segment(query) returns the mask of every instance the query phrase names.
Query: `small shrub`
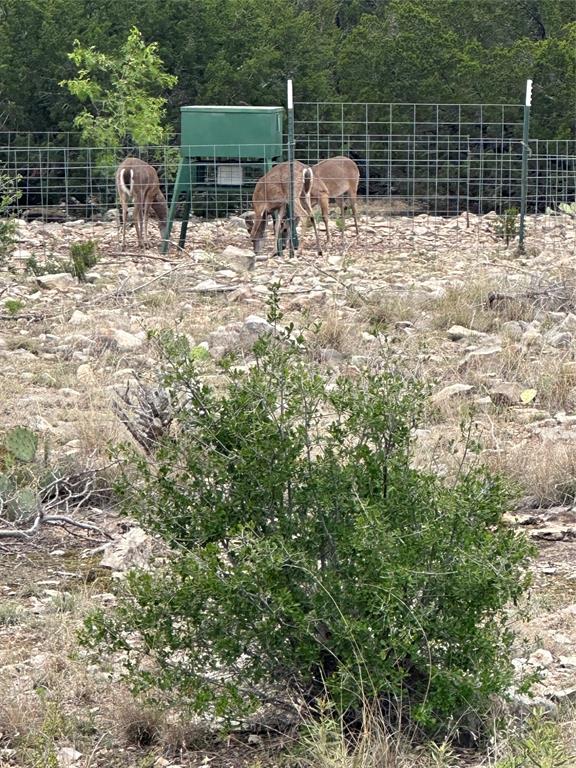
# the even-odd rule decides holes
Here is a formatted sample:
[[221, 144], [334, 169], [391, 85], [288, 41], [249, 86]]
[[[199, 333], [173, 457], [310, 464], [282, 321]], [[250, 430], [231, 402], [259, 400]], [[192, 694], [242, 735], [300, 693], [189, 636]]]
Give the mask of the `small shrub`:
[[33, 255], [28, 258], [26, 264], [26, 270], [31, 273], [37, 276], [67, 272], [73, 275], [81, 282], [86, 281], [86, 272], [97, 263], [96, 244], [94, 241], [90, 240], [83, 243], [73, 243], [70, 247], [70, 259], [68, 260], [57, 257], [50, 256], [41, 262]]
[[23, 302], [19, 300], [15, 299], [9, 299], [4, 302], [4, 308], [10, 315], [14, 316], [25, 306]]
[[573, 768], [576, 762], [576, 754], [569, 749], [567, 742], [569, 731], [562, 728], [562, 724], [550, 719], [540, 710], [536, 710], [529, 717], [522, 733], [512, 739], [509, 748], [510, 754], [496, 763], [495, 768], [526, 768], [534, 766], [534, 768]]
[[70, 247], [70, 252], [72, 267], [71, 273], [80, 281], [85, 283], [87, 271], [97, 264], [96, 242], [92, 240], [84, 242], [73, 243]]
[[4, 218], [11, 205], [17, 201], [21, 194], [17, 187], [20, 176], [15, 177], [11, 176], [0, 168], [0, 266], [3, 265], [14, 243], [14, 238], [16, 231], [16, 219]]
[[34, 254], [26, 260], [26, 271], [36, 276], [40, 276], [48, 274], [56, 274], [64, 272], [71, 272], [71, 263], [59, 258], [60, 257], [49, 256], [41, 262]]
[[519, 216], [519, 210], [515, 207], [510, 207], [503, 212], [497, 219], [493, 226], [494, 231], [497, 236], [505, 240], [506, 245], [518, 235], [519, 229], [519, 224], [518, 220]]
[[471, 707], [482, 710], [491, 694], [504, 690], [511, 681], [510, 649], [512, 640], [504, 607], [521, 596], [528, 583], [525, 570], [531, 550], [524, 537], [500, 524], [509, 497], [500, 480], [484, 471], [473, 470], [448, 483], [437, 476], [412, 468], [413, 435], [426, 403], [422, 383], [387, 372], [331, 381], [307, 359], [302, 338], [280, 329], [276, 295], [268, 319], [277, 326], [274, 334], [261, 338], [254, 347], [255, 364], [247, 370], [228, 369], [226, 386], [216, 389], [203, 383], [185, 338], [165, 339], [168, 363], [164, 383], [178, 407], [178, 423], [161, 440], [151, 461], [138, 450], [124, 449], [130, 461], [121, 489], [125, 512], [163, 540], [172, 553], [154, 571], [131, 571], [116, 612], [91, 614], [81, 638], [86, 645], [125, 653], [128, 676], [134, 687], [157, 686], [185, 697], [195, 711], [233, 717], [256, 708], [261, 700], [299, 694], [312, 701], [326, 694], [339, 712], [356, 713], [366, 699], [376, 699], [384, 711], [405, 710], [420, 727], [436, 731]]

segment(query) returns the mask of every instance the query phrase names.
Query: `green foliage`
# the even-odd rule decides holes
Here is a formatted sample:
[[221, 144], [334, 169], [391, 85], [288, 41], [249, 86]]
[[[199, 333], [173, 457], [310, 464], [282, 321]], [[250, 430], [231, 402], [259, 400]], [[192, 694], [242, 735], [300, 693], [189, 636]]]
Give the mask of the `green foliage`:
[[9, 455], [15, 459], [25, 462], [31, 462], [34, 458], [37, 449], [38, 441], [36, 434], [30, 430], [24, 427], [15, 427], [5, 434], [4, 441], [4, 446]]
[[38, 444], [38, 439], [35, 433], [24, 427], [19, 426], [11, 429], [4, 434], [0, 447], [0, 508], [3, 517], [12, 520], [26, 519], [32, 515], [37, 507], [38, 501], [38, 495], [35, 483], [35, 474], [32, 465], [36, 455]]
[[576, 755], [568, 749], [561, 724], [547, 718], [544, 712], [536, 710], [528, 719], [523, 733], [513, 739], [510, 748], [510, 755], [497, 763], [495, 768], [572, 768], [576, 760]]
[[519, 229], [519, 210], [515, 207], [510, 207], [504, 211], [504, 213], [498, 216], [497, 221], [494, 223], [493, 228], [497, 236], [505, 240], [506, 245], [518, 235]]
[[13, 176], [6, 173], [0, 167], [0, 266], [2, 266], [14, 242], [14, 236], [16, 229], [16, 220], [8, 218], [3, 218], [6, 214], [10, 206], [16, 202], [20, 196], [21, 192], [17, 187], [20, 176]]
[[[520, 102], [527, 77], [534, 78], [533, 135], [543, 138], [569, 138], [574, 136], [573, 96], [576, 88], [576, 16], [573, 3], [560, 0], [489, 0], [474, 4], [467, 0], [230, 0], [125, 0], [117, 3], [90, 3], [80, 0], [3, 0], [0, 28], [0, 114], [6, 115], [8, 126], [22, 130], [70, 130], [77, 111], [76, 94], [57, 86], [62, 77], [93, 106], [79, 127], [88, 129], [95, 144], [100, 136], [92, 119], [106, 118], [105, 135], [114, 134], [111, 115], [116, 114], [120, 126], [126, 117], [114, 104], [110, 113], [100, 111], [111, 88], [128, 95], [134, 70], [120, 65], [127, 38], [136, 24], [145, 40], [155, 40], [167, 70], [178, 78], [178, 90], [163, 82], [153, 95], [165, 96], [171, 125], [177, 127], [180, 104], [232, 103], [269, 104], [285, 103], [285, 77], [293, 76], [298, 100], [316, 100], [477, 103]], [[145, 58], [136, 38], [133, 62]], [[83, 41], [72, 53], [80, 63], [67, 58], [76, 38]], [[137, 101], [143, 93], [139, 82], [134, 91]], [[142, 126], [152, 113], [144, 106]], [[72, 63], [84, 72], [71, 71]]]
[[74, 243], [70, 247], [70, 252], [72, 267], [72, 274], [76, 276], [80, 282], [86, 282], [86, 272], [97, 263], [97, 243], [91, 239], [87, 241]]
[[72, 263], [56, 256], [48, 256], [41, 263], [34, 254], [26, 259], [26, 271], [34, 275], [39, 276], [47, 274], [55, 274], [65, 272], [71, 272], [72, 268]]
[[509, 651], [512, 638], [504, 608], [522, 594], [528, 583], [525, 569], [531, 549], [524, 538], [500, 523], [508, 498], [499, 479], [476, 469], [450, 483], [412, 467], [412, 440], [427, 398], [421, 384], [388, 371], [331, 381], [307, 361], [303, 341], [288, 328], [280, 331], [277, 299], [272, 298], [269, 316], [277, 331], [256, 342], [254, 365], [244, 372], [228, 367], [225, 386], [216, 389], [203, 382], [185, 337], [164, 337], [168, 362], [164, 383], [174, 403], [180, 403], [178, 428], [160, 442], [152, 461], [126, 448], [129, 462], [121, 490], [125, 512], [163, 540], [172, 552], [154, 571], [132, 571], [116, 613], [97, 612], [88, 619], [82, 640], [91, 647], [125, 652], [128, 675], [136, 688], [155, 686], [184, 695], [196, 711], [232, 716], [255, 707], [262, 698], [288, 696], [296, 689], [312, 699], [327, 692], [340, 711], [352, 709], [371, 697], [407, 708], [421, 727], [437, 728], [470, 707], [482, 708], [490, 694], [504, 690], [511, 680]]
[[561, 203], [557, 206], [561, 212], [571, 217], [576, 218], [576, 202], [568, 204], [569, 203]]
[[117, 147], [127, 143], [139, 145], [167, 143], [167, 131], [163, 124], [166, 100], [164, 96], [154, 94], [171, 88], [175, 85], [177, 78], [164, 72], [156, 42], [146, 45], [139, 30], [133, 27], [117, 55], [113, 56], [97, 51], [94, 46], [83, 46], [77, 39], [69, 57], [78, 70], [76, 78], [61, 81], [60, 85], [66, 88], [83, 103], [87, 102], [90, 106], [81, 111], [74, 120], [74, 124], [81, 132], [84, 141], [97, 147]]
[[40, 263], [34, 254], [28, 258], [26, 262], [26, 270], [37, 276], [67, 272], [73, 275], [81, 282], [85, 282], [87, 271], [97, 263], [97, 244], [94, 240], [89, 240], [84, 242], [73, 243], [70, 247], [70, 258], [69, 260], [58, 257], [49, 257]]
[[15, 316], [24, 306], [24, 302], [17, 299], [9, 299], [4, 302], [4, 308], [10, 315]]

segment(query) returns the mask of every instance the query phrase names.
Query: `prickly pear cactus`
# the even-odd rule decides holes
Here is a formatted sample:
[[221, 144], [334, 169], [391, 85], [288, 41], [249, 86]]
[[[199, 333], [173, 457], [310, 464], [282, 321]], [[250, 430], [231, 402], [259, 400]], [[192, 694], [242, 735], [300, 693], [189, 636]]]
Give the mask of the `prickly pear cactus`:
[[9, 476], [5, 474], [0, 474], [0, 501], [5, 501], [12, 487], [12, 484]]
[[561, 211], [566, 214], [572, 217], [576, 217], [576, 202], [571, 203], [560, 203], [558, 206]]
[[14, 519], [22, 519], [31, 517], [36, 512], [38, 501], [38, 494], [31, 487], [25, 487], [16, 491], [10, 504], [10, 510]]
[[4, 445], [9, 454], [20, 461], [27, 462], [31, 462], [34, 458], [36, 453], [38, 442], [37, 436], [30, 430], [24, 427], [15, 427], [6, 433], [4, 440]]

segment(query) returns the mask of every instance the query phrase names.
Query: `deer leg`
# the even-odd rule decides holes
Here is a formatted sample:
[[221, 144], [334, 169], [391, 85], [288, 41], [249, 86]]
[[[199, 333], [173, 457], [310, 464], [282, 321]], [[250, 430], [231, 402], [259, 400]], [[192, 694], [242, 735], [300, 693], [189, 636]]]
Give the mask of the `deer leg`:
[[340, 204], [341, 216], [341, 225], [342, 239], [344, 242], [345, 236], [345, 205], [344, 194], [339, 199]]
[[[284, 203], [277, 212], [276, 219], [274, 223], [274, 231], [275, 253], [276, 256], [282, 256], [282, 245], [280, 241], [285, 223], [286, 223], [286, 206]], [[291, 242], [291, 232], [290, 234], [290, 244]]]
[[127, 198], [123, 195], [121, 195], [120, 198], [121, 209], [120, 214], [121, 221], [120, 221], [122, 232], [122, 250], [125, 251], [126, 247], [126, 235], [128, 212], [128, 203]]
[[355, 226], [356, 236], [359, 236], [359, 230], [357, 217], [356, 200], [356, 194], [349, 193], [350, 204], [352, 209], [354, 221]]
[[142, 203], [139, 201], [135, 201], [134, 210], [134, 223], [136, 231], [138, 241], [138, 245], [140, 249], [144, 248], [143, 242], [142, 231]]
[[143, 214], [144, 240], [146, 247], [149, 247], [149, 241], [148, 230], [152, 205], [154, 201], [155, 193], [154, 191], [151, 191], [146, 194], [144, 201]]
[[149, 247], [148, 229], [149, 215], [149, 203], [148, 199], [145, 199], [143, 204], [142, 217], [143, 237], [144, 247], [147, 248]]
[[310, 201], [308, 195], [305, 198], [303, 207], [308, 217], [311, 219], [314, 231], [316, 242], [318, 255], [322, 255], [322, 249], [320, 243], [317, 226], [311, 206]]
[[323, 220], [325, 225], [327, 244], [330, 244], [331, 240], [330, 238], [329, 223], [329, 201], [327, 195], [323, 195], [320, 199], [320, 204], [322, 215]]

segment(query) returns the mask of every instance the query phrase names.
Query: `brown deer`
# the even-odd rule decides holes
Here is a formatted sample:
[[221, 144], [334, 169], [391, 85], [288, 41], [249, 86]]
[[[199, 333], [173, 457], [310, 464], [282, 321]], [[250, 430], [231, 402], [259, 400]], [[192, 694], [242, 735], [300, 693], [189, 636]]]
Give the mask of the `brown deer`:
[[127, 157], [119, 166], [116, 173], [116, 182], [117, 192], [121, 205], [122, 246], [125, 250], [128, 202], [132, 198], [134, 202], [134, 221], [138, 242], [140, 248], [148, 247], [148, 222], [151, 209], [157, 217], [162, 238], [164, 238], [168, 213], [166, 201], [160, 187], [159, 179], [156, 170], [150, 165], [135, 157]]
[[[285, 162], [277, 165], [258, 180], [255, 187], [252, 200], [253, 204], [253, 215], [246, 215], [245, 220], [253, 245], [256, 256], [260, 253], [265, 233], [267, 219], [269, 215], [276, 213], [275, 232], [275, 252], [280, 251], [279, 240], [281, 233], [286, 234], [288, 229], [286, 219], [287, 208], [290, 197], [290, 168], [289, 163]], [[317, 230], [312, 211], [310, 195], [314, 179], [312, 170], [299, 161], [294, 161], [294, 190], [295, 210], [293, 214], [296, 219], [305, 216], [312, 219], [315, 234], [318, 253], [322, 253]]]
[[334, 199], [340, 203], [342, 222], [342, 233], [344, 237], [344, 203], [347, 198], [352, 209], [357, 237], [359, 233], [357, 217], [356, 202], [360, 174], [357, 164], [352, 160], [343, 155], [323, 160], [311, 167], [315, 178], [311, 191], [311, 205], [320, 205], [322, 216], [325, 224], [327, 241], [330, 244], [330, 237], [328, 225], [329, 209], [329, 199]]

